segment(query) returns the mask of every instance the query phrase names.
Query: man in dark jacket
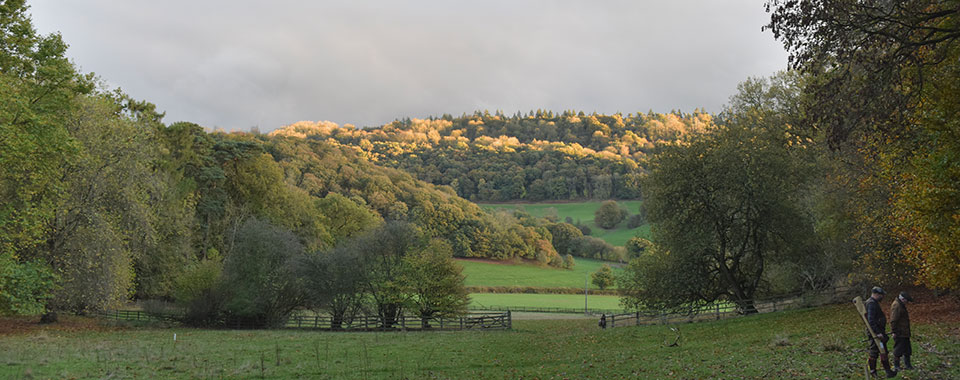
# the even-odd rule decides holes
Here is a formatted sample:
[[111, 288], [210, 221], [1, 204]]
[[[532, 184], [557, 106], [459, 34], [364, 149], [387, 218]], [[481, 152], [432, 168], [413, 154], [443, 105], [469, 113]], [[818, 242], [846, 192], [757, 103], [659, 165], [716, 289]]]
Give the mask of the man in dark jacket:
[[[884, 290], [879, 287], [873, 287], [871, 293], [871, 297], [865, 302], [866, 318], [872, 330], [883, 344], [883, 354], [877, 345], [876, 340], [869, 336], [868, 364], [871, 374], [876, 376], [876, 362], [878, 357], [880, 358], [886, 375], [889, 378], [896, 377], [896, 372], [891, 370], [887, 352], [886, 344], [889, 339], [885, 333], [886, 323], [886, 318], [879, 303], [883, 298], [885, 294]], [[867, 334], [870, 335], [868, 330]]]
[[898, 298], [894, 300], [891, 306], [891, 318], [890, 322], [891, 328], [891, 336], [894, 341], [894, 349], [893, 353], [895, 370], [900, 371], [900, 362], [901, 356], [904, 360], [904, 369], [912, 370], [911, 359], [912, 349], [910, 341], [910, 321], [906, 303], [914, 301], [907, 292], [901, 292]]

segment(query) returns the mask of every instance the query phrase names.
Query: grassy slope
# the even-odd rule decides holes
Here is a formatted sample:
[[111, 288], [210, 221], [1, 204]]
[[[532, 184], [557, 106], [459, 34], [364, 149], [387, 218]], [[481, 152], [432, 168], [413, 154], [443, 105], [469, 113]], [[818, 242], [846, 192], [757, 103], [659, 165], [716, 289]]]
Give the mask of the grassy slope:
[[[490, 331], [426, 333], [329, 333], [302, 331], [227, 331], [179, 329], [135, 329], [115, 331], [54, 331], [4, 336], [0, 353], [0, 378], [221, 378], [254, 379], [327, 378], [385, 379], [408, 378], [783, 378], [862, 378], [865, 357], [861, 323], [848, 304], [830, 307], [760, 315], [724, 321], [678, 325], [683, 338], [679, 347], [663, 347], [676, 337], [665, 325], [598, 330], [595, 320], [558, 320], [514, 321], [514, 331]], [[955, 326], [916, 324], [914, 364], [923, 370], [904, 373], [898, 378], [960, 378], [960, 339]], [[172, 339], [173, 333], [179, 334], [177, 344]]]
[[[463, 272], [466, 276], [465, 285], [470, 286], [520, 286], [543, 287], [560, 287], [583, 288], [585, 279], [607, 262], [583, 258], [575, 258], [575, 267], [571, 270], [525, 264], [503, 264], [471, 261], [467, 260], [456, 260], [465, 268]], [[619, 270], [615, 264], [607, 263], [612, 265], [616, 274]], [[593, 284], [589, 284], [590, 289], [597, 288]]]
[[[579, 221], [591, 228], [591, 235], [602, 239], [613, 245], [622, 246], [632, 237], [638, 234], [645, 237], [649, 237], [649, 225], [644, 225], [635, 229], [626, 229], [626, 220], [620, 224], [617, 229], [609, 230], [600, 229], [593, 221], [595, 212], [602, 202], [597, 201], [589, 202], [563, 203], [552, 203], [516, 204], [507, 203], [501, 204], [480, 204], [481, 207], [487, 210], [495, 210], [500, 209], [507, 210], [521, 208], [535, 216], [542, 217], [555, 209], [559, 220], [563, 221], [567, 217], [571, 217], [574, 222]], [[631, 214], [637, 214], [642, 201], [617, 201], [621, 206], [626, 207]]]

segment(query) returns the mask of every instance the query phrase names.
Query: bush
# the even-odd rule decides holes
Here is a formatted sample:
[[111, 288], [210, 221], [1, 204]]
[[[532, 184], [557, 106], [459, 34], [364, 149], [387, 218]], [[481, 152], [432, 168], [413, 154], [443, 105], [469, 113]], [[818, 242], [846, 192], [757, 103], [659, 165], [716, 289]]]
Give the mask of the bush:
[[630, 215], [627, 219], [627, 228], [633, 229], [642, 226], [645, 222], [645, 218], [640, 214], [632, 214], [634, 215]]
[[581, 231], [582, 234], [586, 236], [591, 234], [592, 230], [589, 226], [582, 224], [577, 223], [576, 227]]
[[204, 292], [215, 287], [220, 279], [222, 268], [222, 264], [218, 258], [211, 258], [199, 262], [188, 268], [175, 280], [175, 284], [173, 292], [174, 298], [181, 305], [188, 305], [198, 298]]
[[613, 200], [603, 202], [599, 208], [595, 212], [595, 217], [594, 222], [603, 229], [612, 229], [622, 222], [625, 217], [625, 211]]
[[602, 290], [604, 290], [614, 285], [615, 281], [615, 277], [610, 266], [605, 263], [603, 266], [591, 275], [591, 282]]

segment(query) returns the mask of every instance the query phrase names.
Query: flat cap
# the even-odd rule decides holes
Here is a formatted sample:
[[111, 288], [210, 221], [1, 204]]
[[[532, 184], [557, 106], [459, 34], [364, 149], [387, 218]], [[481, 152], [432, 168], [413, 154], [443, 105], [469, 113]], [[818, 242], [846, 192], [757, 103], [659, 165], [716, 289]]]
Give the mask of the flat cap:
[[912, 302], [913, 302], [913, 300], [911, 296], [906, 292], [904, 291], [905, 292], [900, 292], [899, 297], [907, 301]]
[[881, 287], [880, 287], [876, 286], [872, 288], [872, 293], [875, 293], [883, 295], [887, 294], [885, 292]]

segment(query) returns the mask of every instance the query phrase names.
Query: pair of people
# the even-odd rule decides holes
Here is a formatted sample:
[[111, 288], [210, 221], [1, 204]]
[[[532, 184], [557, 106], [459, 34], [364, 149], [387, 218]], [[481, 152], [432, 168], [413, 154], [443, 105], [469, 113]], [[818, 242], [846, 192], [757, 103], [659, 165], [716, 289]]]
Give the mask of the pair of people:
[[[868, 351], [868, 364], [871, 374], [876, 374], [876, 363], [879, 356], [887, 378], [896, 376], [897, 372], [901, 370], [900, 363], [902, 357], [904, 361], [903, 369], [910, 370], [914, 368], [911, 363], [912, 347], [910, 341], [910, 322], [906, 304], [913, 301], [909, 294], [905, 292], [901, 292], [891, 305], [891, 334], [889, 338], [886, 334], [886, 318], [879, 303], [885, 296], [885, 291], [879, 287], [872, 287], [871, 296], [865, 303], [867, 320], [871, 328], [884, 346], [882, 355], [875, 339], [869, 338], [870, 345]], [[894, 340], [894, 369], [891, 371], [886, 344], [891, 336]]]

